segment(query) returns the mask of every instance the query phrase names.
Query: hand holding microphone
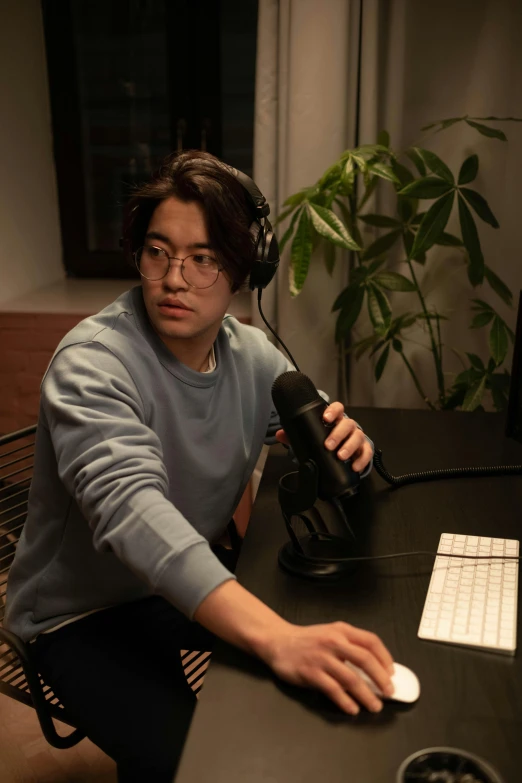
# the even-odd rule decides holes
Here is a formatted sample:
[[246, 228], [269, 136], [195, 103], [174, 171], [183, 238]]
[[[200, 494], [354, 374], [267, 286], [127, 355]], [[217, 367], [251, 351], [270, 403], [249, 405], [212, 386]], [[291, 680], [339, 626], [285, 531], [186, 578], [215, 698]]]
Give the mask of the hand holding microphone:
[[[344, 416], [345, 410], [342, 402], [336, 401], [326, 405], [323, 416], [326, 425], [331, 426], [332, 430], [325, 432], [326, 440], [324, 444], [326, 448], [336, 454], [339, 459], [343, 461], [352, 458], [351, 468], [358, 473], [362, 473], [372, 459], [373, 451], [364, 433], [353, 419]], [[291, 445], [284, 429], [276, 431], [276, 437], [279, 442], [287, 446]]]
[[[300, 372], [289, 371], [278, 377], [272, 386], [272, 397], [283, 428], [276, 433], [277, 440], [291, 446], [300, 464], [310, 459], [314, 461], [319, 472], [319, 496], [325, 499], [354, 493], [358, 489], [359, 475], [369, 463], [373, 454], [371, 446], [355, 422], [344, 416], [344, 406], [339, 401], [328, 405], [319, 394], [311, 380]], [[353, 458], [352, 465], [342, 463], [349, 458]]]

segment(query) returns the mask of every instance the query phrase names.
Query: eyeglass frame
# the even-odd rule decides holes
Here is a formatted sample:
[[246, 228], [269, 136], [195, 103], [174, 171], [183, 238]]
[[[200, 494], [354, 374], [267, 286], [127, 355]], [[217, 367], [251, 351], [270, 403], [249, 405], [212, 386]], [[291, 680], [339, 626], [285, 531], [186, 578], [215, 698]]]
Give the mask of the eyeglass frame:
[[[200, 254], [192, 253], [183, 258], [173, 256], [169, 256], [165, 249], [155, 245], [144, 245], [134, 251], [133, 256], [135, 265], [141, 277], [151, 282], [155, 282], [159, 280], [163, 280], [169, 273], [172, 265], [171, 260], [177, 260], [181, 261], [180, 271], [183, 279], [187, 285], [198, 290], [205, 290], [215, 285], [224, 267], [218, 264], [218, 263], [215, 259], [202, 253]], [[215, 279], [209, 286], [199, 287], [187, 281], [183, 273], [185, 260], [196, 255], [203, 255], [215, 262], [218, 266], [218, 272]], [[141, 271], [137, 257], [138, 253], [147, 247], [155, 248], [165, 254], [166, 257], [169, 263], [165, 274], [158, 278], [151, 279], [146, 277]]]

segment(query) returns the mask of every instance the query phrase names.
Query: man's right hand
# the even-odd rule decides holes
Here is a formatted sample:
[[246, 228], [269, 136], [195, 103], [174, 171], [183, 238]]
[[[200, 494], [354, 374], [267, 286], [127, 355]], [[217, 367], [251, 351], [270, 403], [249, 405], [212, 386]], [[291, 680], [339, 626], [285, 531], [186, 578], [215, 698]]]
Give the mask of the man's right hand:
[[393, 671], [393, 658], [379, 638], [374, 634], [342, 622], [328, 624], [303, 627], [289, 624], [266, 642], [266, 646], [260, 650], [260, 654], [278, 676], [295, 685], [317, 688], [322, 691], [345, 712], [356, 715], [359, 711], [358, 702], [374, 713], [382, 709], [382, 702], [350, 667], [346, 666], [345, 661], [349, 661], [365, 671], [387, 696], [393, 692], [390, 675]]
[[359, 711], [358, 702], [372, 711], [380, 711], [382, 703], [362, 680], [344, 661], [349, 661], [365, 671], [384, 693], [389, 695], [392, 689], [390, 677], [393, 671], [393, 659], [381, 640], [374, 634], [343, 622], [306, 626], [294, 625], [284, 620], [235, 581], [229, 580], [218, 587], [199, 605], [194, 619], [223, 639], [257, 655], [268, 664], [277, 676], [292, 684], [321, 690], [345, 712], [356, 715]]

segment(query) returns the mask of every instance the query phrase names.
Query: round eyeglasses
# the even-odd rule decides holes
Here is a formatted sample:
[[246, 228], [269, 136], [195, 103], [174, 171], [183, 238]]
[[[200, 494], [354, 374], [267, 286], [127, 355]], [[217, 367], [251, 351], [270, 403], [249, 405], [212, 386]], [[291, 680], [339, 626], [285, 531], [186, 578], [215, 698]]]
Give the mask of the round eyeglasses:
[[138, 249], [134, 254], [135, 264], [141, 276], [150, 281], [155, 281], [164, 278], [169, 272], [172, 260], [181, 261], [181, 274], [184, 280], [189, 286], [200, 289], [211, 287], [216, 282], [222, 268], [214, 258], [201, 254], [190, 255], [184, 258], [170, 257], [164, 249], [151, 245], [147, 245]]

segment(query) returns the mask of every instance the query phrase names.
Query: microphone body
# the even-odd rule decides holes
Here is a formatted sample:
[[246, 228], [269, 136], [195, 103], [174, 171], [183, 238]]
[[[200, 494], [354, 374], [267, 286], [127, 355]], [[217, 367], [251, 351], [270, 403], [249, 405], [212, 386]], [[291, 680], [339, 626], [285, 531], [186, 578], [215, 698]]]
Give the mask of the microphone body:
[[347, 497], [356, 493], [359, 486], [359, 474], [352, 470], [349, 463], [343, 463], [334, 452], [328, 450], [324, 444], [332, 425], [327, 424], [323, 417], [327, 404], [319, 394], [311, 380], [301, 372], [289, 371], [278, 377], [272, 386], [272, 395], [275, 407], [279, 414], [282, 427], [285, 431], [298, 461], [302, 464], [311, 459], [315, 463], [318, 473], [318, 497], [323, 500]]

